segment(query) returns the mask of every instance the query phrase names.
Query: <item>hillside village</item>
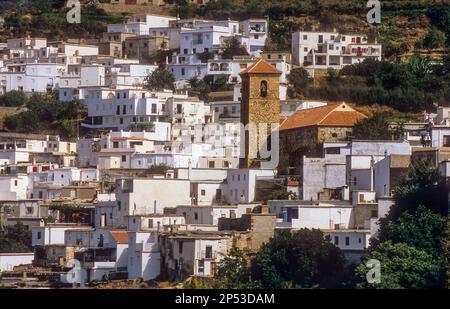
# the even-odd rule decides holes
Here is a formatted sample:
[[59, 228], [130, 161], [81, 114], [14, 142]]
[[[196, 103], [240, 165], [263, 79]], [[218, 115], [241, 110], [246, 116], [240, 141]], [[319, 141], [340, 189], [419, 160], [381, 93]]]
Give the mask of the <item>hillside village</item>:
[[[74, 259], [79, 262], [76, 275], [82, 286], [130, 280], [172, 285], [217, 277], [225, 260], [238, 251], [250, 263], [267, 244], [289, 231], [319, 230], [325, 243], [339, 249], [346, 265], [359, 265], [370, 253], [371, 245], [383, 236], [381, 221], [389, 219], [398, 201], [397, 191], [416, 164], [426, 164], [445, 185], [440, 193], [448, 198], [448, 181], [450, 177], [450, 110], [448, 98], [414, 111], [414, 116], [400, 122], [391, 118], [380, 126], [389, 133], [377, 139], [360, 133], [377, 113], [366, 113], [359, 103], [336, 100], [320, 100], [292, 94], [293, 72], [305, 72], [308, 84], [326, 82], [334, 72], [347, 72], [363, 63], [377, 63], [383, 61], [383, 44], [368, 39], [367, 33], [348, 33], [335, 30], [292, 31], [290, 50], [271, 50], [267, 48], [270, 35], [268, 18], [213, 20], [137, 12], [123, 22], [110, 24], [96, 39], [70, 38], [58, 41], [36, 36], [11, 37], [0, 43], [0, 104], [0, 128], [0, 230], [19, 230], [30, 237], [27, 243], [0, 250], [0, 281], [25, 286], [55, 285], [72, 286]], [[65, 106], [72, 112], [68, 118], [45, 119], [48, 114]], [[434, 205], [437, 213], [446, 214], [448, 202]], [[445, 67], [445, 54], [432, 60], [433, 65]], [[36, 131], [41, 120], [50, 130]]]

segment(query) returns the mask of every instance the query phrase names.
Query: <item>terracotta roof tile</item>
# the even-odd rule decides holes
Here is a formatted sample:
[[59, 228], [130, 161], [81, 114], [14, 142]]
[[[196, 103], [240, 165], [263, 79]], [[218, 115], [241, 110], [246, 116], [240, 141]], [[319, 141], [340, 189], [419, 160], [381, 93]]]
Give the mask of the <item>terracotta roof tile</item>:
[[255, 73], [278, 74], [279, 74], [283, 73], [280, 71], [274, 66], [263, 59], [260, 59], [257, 61], [249, 67], [240, 73], [240, 75]]
[[299, 110], [283, 121], [280, 127], [280, 131], [313, 126], [352, 126], [357, 122], [367, 117], [366, 116], [350, 107], [344, 103], [337, 104], [333, 104], [314, 108]]
[[117, 244], [127, 244], [128, 242], [128, 233], [125, 231], [119, 231], [115, 230], [117, 231], [109, 231], [109, 232], [114, 240], [115, 240]]

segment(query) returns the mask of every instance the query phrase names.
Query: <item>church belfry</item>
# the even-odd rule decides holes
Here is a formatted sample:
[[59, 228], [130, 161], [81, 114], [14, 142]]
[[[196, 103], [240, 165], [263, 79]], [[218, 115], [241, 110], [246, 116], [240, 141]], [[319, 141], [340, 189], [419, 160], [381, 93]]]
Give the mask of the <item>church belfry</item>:
[[245, 139], [245, 158], [240, 159], [240, 168], [259, 167], [260, 155], [261, 150], [267, 147], [270, 151], [270, 135], [265, 140], [266, 142], [262, 143], [259, 135], [265, 133], [260, 131], [260, 125], [265, 124], [268, 126], [267, 132], [270, 134], [270, 124], [279, 124], [280, 120], [279, 78], [282, 73], [276, 67], [263, 59], [260, 59], [244, 71], [240, 73], [242, 80], [241, 117], [241, 121], [244, 126], [250, 125], [248, 130], [241, 132], [241, 139]]

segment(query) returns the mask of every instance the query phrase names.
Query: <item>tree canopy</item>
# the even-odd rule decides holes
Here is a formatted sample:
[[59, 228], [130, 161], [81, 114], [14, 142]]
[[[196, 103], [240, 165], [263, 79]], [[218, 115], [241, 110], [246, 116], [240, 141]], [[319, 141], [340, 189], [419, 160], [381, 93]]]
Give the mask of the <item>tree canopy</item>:
[[358, 139], [369, 140], [395, 140], [403, 137], [402, 127], [401, 126], [395, 129], [391, 129], [389, 121], [390, 115], [386, 113], [374, 113], [371, 117], [363, 119], [357, 122], [353, 128], [353, 134], [354, 138]]
[[155, 70], [145, 78], [144, 84], [144, 88], [155, 91], [161, 91], [165, 89], [174, 90], [175, 88], [174, 87], [175, 79], [174, 75], [162, 67], [159, 67]]
[[342, 251], [331, 243], [329, 237], [325, 237], [322, 231], [316, 229], [310, 230], [306, 229], [302, 229], [294, 232], [283, 231], [277, 236], [271, 239], [268, 243], [263, 245], [253, 261], [252, 270], [252, 280], [259, 280], [264, 288], [281, 288], [287, 286], [292, 286], [305, 288], [320, 287], [322, 288], [341, 287], [346, 280], [345, 278], [346, 274], [345, 260]]
[[5, 252], [9, 253], [24, 252], [31, 252], [32, 248], [31, 243], [32, 243], [31, 236], [31, 232], [25, 225], [19, 222], [14, 225], [10, 226], [6, 226], [3, 230], [0, 230], [0, 254]]
[[390, 240], [379, 245], [376, 251], [371, 252], [365, 261], [372, 259], [377, 259], [380, 263], [380, 283], [368, 283], [366, 276], [370, 270], [365, 263], [361, 263], [356, 269], [357, 281], [357, 288], [364, 288], [395, 289], [412, 289], [435, 288], [442, 287], [442, 275], [439, 267], [431, 255], [424, 251], [403, 243], [393, 244]]
[[30, 96], [26, 96], [19, 92], [9, 93], [0, 98], [0, 102], [7, 100], [16, 106], [26, 107], [24, 111], [18, 114], [5, 117], [5, 127], [9, 130], [24, 133], [55, 133], [65, 137], [76, 137], [77, 133], [78, 118], [82, 116], [83, 110], [79, 101], [75, 100], [64, 102], [58, 100], [57, 93], [34, 93]]

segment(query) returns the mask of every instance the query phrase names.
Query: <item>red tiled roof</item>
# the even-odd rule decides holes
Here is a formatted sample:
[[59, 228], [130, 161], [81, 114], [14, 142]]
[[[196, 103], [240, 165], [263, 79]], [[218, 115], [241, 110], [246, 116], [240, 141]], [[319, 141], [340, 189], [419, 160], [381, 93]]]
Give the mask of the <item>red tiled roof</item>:
[[109, 231], [112, 237], [116, 242], [118, 244], [127, 244], [128, 242], [128, 235], [126, 231]]
[[240, 75], [242, 75], [254, 73], [277, 74], [281, 74], [282, 72], [280, 71], [274, 66], [263, 59], [260, 59], [257, 61], [249, 67], [240, 73]]
[[365, 118], [365, 115], [353, 109], [344, 103], [337, 104], [333, 104], [314, 108], [299, 110], [297, 111], [280, 124], [280, 131], [313, 126], [352, 126], [357, 122]]

